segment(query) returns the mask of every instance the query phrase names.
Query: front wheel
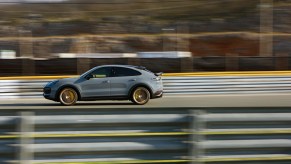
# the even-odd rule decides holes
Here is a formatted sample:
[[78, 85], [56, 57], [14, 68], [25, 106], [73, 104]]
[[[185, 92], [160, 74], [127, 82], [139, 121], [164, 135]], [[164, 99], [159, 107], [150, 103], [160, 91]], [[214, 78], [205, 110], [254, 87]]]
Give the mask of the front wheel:
[[150, 93], [148, 89], [143, 87], [139, 87], [137, 88], [132, 92], [131, 99], [132, 102], [139, 105], [143, 105], [147, 103], [149, 101], [150, 97]]
[[60, 92], [59, 97], [59, 99], [61, 104], [66, 105], [68, 106], [73, 105], [77, 102], [78, 98], [78, 95], [74, 89], [70, 88], [65, 88]]

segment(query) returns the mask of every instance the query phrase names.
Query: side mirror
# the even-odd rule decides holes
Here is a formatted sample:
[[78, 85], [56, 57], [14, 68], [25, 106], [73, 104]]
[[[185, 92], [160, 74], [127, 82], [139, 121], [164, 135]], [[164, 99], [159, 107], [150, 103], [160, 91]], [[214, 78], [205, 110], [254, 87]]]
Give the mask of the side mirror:
[[85, 77], [87, 80], [88, 80], [94, 77], [92, 76], [94, 75], [90, 74]]

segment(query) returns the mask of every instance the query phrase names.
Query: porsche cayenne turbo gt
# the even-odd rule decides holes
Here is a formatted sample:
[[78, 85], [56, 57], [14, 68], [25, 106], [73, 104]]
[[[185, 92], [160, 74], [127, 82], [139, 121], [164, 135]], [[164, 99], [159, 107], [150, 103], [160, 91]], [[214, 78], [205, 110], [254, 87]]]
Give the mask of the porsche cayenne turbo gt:
[[151, 99], [162, 97], [163, 93], [163, 88], [161, 76], [161, 73], [153, 73], [145, 68], [139, 66], [117, 65], [104, 65], [95, 67], [76, 78], [67, 78], [63, 79], [55, 80], [46, 84], [43, 90], [43, 96], [47, 99], [59, 102], [64, 105], [74, 105], [78, 101], [103, 100], [131, 100], [133, 103], [141, 105], [145, 104]]

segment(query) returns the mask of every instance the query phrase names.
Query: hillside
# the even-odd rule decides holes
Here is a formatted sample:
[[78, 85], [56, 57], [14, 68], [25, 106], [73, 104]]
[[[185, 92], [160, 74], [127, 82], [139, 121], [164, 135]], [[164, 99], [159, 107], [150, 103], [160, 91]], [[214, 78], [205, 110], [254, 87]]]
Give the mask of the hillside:
[[[27, 41], [31, 36], [34, 37], [33, 46], [35, 56], [45, 57], [48, 53], [83, 52], [89, 53], [100, 52], [128, 52], [151, 51], [162, 51], [164, 46], [171, 47], [166, 50], [180, 50], [191, 51], [194, 55], [211, 56], [237, 55], [246, 56], [255, 56], [259, 54], [260, 10], [260, 0], [164, 0], [71, 0], [60, 3], [36, 3], [14, 4], [0, 4], [0, 49], [12, 49], [19, 52], [19, 43]], [[275, 53], [290, 53], [290, 35], [284, 35], [291, 33], [291, 0], [274, 0], [274, 49]], [[86, 46], [90, 48], [81, 48]]]
[[202, 20], [206, 21], [212, 18], [230, 18], [241, 17], [247, 15], [253, 15], [253, 12], [256, 12], [256, 7], [259, 0], [214, 0], [210, 1], [200, 0], [118, 0], [72, 0], [62, 3], [30, 3], [24, 4], [0, 5], [0, 18], [3, 21], [10, 21], [16, 24], [20, 24], [27, 15], [32, 14], [38, 14], [43, 17], [44, 21], [51, 22], [74, 21], [101, 21], [107, 18], [122, 17], [135, 17], [140, 16], [149, 21], [160, 21], [164, 23], [179, 21], [193, 21]]

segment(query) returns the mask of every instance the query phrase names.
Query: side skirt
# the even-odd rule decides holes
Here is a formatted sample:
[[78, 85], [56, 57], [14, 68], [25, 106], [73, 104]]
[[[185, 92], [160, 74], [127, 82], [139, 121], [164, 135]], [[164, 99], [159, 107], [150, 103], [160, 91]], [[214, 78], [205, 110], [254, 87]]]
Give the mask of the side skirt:
[[82, 97], [80, 101], [89, 101], [104, 100], [129, 100], [129, 97], [127, 96], [102, 96], [98, 97]]

